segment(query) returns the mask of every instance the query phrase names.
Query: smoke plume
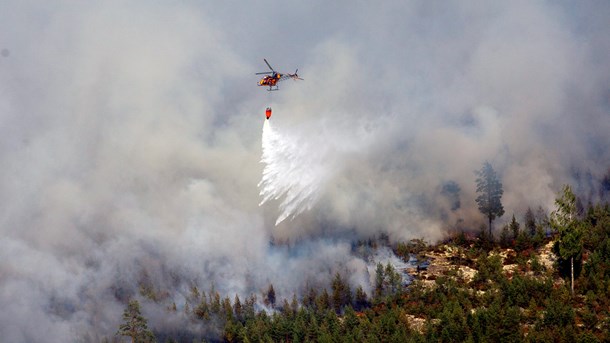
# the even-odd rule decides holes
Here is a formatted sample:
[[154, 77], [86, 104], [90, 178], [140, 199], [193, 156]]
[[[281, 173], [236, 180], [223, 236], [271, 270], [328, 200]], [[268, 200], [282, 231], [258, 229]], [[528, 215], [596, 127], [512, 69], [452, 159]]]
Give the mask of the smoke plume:
[[[368, 283], [367, 261], [352, 251], [352, 241], [387, 234], [391, 242], [414, 238], [436, 241], [458, 225], [470, 230], [485, 220], [475, 205], [474, 172], [489, 160], [504, 184], [503, 205], [507, 214], [496, 222], [498, 228], [514, 212], [518, 219], [528, 206], [551, 209], [557, 193], [566, 182], [595, 201], [605, 195], [600, 186], [610, 167], [610, 34], [610, 3], [603, 1], [582, 2], [556, 1], [465, 2], [389, 1], [382, 5], [341, 1], [275, 2], [95, 2], [6, 0], [0, 3], [0, 308], [0, 337], [6, 342], [99, 341], [116, 333], [127, 299], [139, 299], [151, 328], [165, 331], [184, 330], [203, 337], [209, 329], [181, 319], [191, 287], [214, 289], [227, 296], [259, 294], [272, 282], [280, 299], [302, 291], [305, 284], [325, 286], [336, 272], [349, 275], [352, 285]], [[260, 137], [261, 109], [270, 105], [255, 73], [267, 70], [263, 57], [279, 72], [291, 73], [297, 68], [304, 81], [283, 81], [274, 95], [274, 113]], [[174, 302], [178, 313], [165, 316]]]

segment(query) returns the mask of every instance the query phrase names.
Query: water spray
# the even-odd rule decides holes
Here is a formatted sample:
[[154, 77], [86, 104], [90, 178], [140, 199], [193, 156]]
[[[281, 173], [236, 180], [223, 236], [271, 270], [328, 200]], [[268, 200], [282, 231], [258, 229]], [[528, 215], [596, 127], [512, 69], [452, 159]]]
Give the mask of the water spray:
[[310, 142], [295, 135], [283, 134], [273, 128], [270, 120], [264, 120], [262, 136], [262, 153], [261, 162], [265, 165], [263, 171], [262, 178], [258, 185], [262, 199], [259, 205], [263, 205], [269, 201], [282, 199], [279, 206], [280, 213], [276, 221], [276, 225], [288, 218], [292, 218], [305, 211], [311, 209], [317, 199], [318, 189], [328, 175], [327, 169], [321, 159], [324, 154], [319, 154]]

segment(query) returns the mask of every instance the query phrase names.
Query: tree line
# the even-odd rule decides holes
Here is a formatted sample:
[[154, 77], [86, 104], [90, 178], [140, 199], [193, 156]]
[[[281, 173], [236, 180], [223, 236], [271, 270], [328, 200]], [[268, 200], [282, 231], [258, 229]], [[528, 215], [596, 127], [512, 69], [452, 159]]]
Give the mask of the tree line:
[[[199, 321], [213, 328], [202, 341], [247, 342], [420, 342], [597, 342], [610, 341], [610, 205], [606, 203], [592, 204], [579, 210], [578, 201], [570, 186], [565, 186], [557, 196], [554, 209], [548, 216], [540, 207], [537, 212], [528, 208], [521, 222], [513, 215], [509, 223], [502, 228], [498, 240], [493, 237], [491, 227], [493, 221], [504, 214], [501, 198], [503, 193], [502, 184], [490, 164], [486, 162], [477, 173], [477, 205], [488, 221], [489, 230], [482, 229], [474, 238], [460, 231], [438, 245], [429, 245], [421, 240], [395, 244], [394, 251], [405, 259], [416, 257], [419, 265], [426, 260], [426, 254], [443, 244], [454, 247], [454, 267], [432, 280], [415, 279], [409, 286], [404, 284], [400, 273], [390, 264], [376, 266], [373, 288], [369, 296], [360, 285], [352, 289], [344, 275], [337, 273], [327, 287], [308, 289], [302, 296], [279, 299], [272, 284], [259, 296], [223, 298], [213, 289], [207, 293], [193, 287], [183, 310], [191, 320]], [[112, 340], [127, 337], [133, 342], [178, 342], [186, 339], [149, 329], [137, 300], [131, 300], [125, 309], [121, 326]], [[557, 258], [552, 267], [541, 262], [540, 249], [552, 242]], [[469, 279], [461, 272], [460, 265], [476, 269], [475, 275]], [[502, 260], [499, 251], [514, 251]], [[508, 264], [516, 266], [508, 273], [504, 268]], [[167, 312], [178, 312], [174, 303]]]

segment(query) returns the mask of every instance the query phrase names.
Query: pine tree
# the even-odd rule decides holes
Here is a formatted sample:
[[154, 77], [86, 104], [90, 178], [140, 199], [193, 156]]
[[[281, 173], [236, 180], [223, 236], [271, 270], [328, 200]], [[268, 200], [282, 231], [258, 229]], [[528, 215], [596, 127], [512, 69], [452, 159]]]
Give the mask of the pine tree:
[[338, 272], [337, 272], [331, 286], [332, 286], [332, 294], [333, 306], [337, 314], [340, 314], [342, 309], [346, 305], [351, 304], [352, 298], [351, 291], [349, 286], [341, 276]]
[[383, 264], [379, 262], [376, 267], [375, 278], [375, 299], [376, 301], [380, 301], [382, 296], [384, 293], [384, 286], [385, 280], [384, 269]]
[[385, 269], [385, 277], [387, 281], [388, 290], [391, 295], [395, 295], [401, 288], [402, 284], [402, 278], [401, 276], [390, 262], [387, 262]]
[[512, 219], [509, 225], [510, 230], [512, 233], [512, 239], [516, 241], [517, 237], [519, 236], [520, 230], [520, 224], [517, 222], [515, 217], [513, 213]]
[[281, 308], [281, 312], [284, 318], [291, 318], [292, 314], [292, 309], [288, 299], [283, 299], [282, 305]]
[[117, 335], [131, 337], [133, 343], [144, 343], [155, 342], [154, 334], [148, 328], [146, 318], [141, 315], [140, 306], [139, 302], [136, 300], [131, 300], [128, 304], [123, 314], [124, 323], [120, 325]]
[[249, 320], [250, 319], [254, 319], [256, 314], [255, 309], [255, 305], [257, 302], [257, 298], [255, 294], [251, 294], [246, 300], [243, 308], [244, 320], [245, 322]]
[[487, 252], [491, 251], [494, 247], [494, 244], [493, 239], [487, 232], [486, 228], [484, 224], [481, 224], [478, 234], [476, 236], [477, 240], [475, 242], [475, 247], [478, 249], [482, 249], [486, 251]]
[[582, 239], [582, 233], [581, 224], [577, 216], [576, 198], [569, 185], [565, 185], [562, 192], [562, 196], [555, 201], [557, 209], [552, 212], [550, 221], [551, 227], [559, 232], [559, 237], [558, 244], [560, 257], [565, 260], [570, 260], [571, 290], [572, 295], [574, 295], [574, 258], [580, 256], [583, 244]]
[[524, 230], [533, 238], [536, 234], [536, 221], [535, 216], [531, 208], [529, 206], [524, 217]]
[[233, 307], [236, 319], [241, 322], [242, 320], [243, 322], [243, 310], [239, 296], [236, 294], [234, 299], [234, 303]]
[[507, 225], [505, 225], [502, 229], [499, 241], [500, 246], [503, 248], [509, 248], [511, 243], [509, 231], [509, 226]]
[[276, 294], [272, 284], [271, 283], [266, 293], [266, 296], [264, 301], [265, 305], [270, 306], [273, 308], [275, 307], [276, 301]]
[[519, 252], [522, 252], [532, 247], [532, 240], [528, 233], [526, 231], [522, 230], [521, 230], [518, 235], [516, 240], [515, 241], [515, 250]]
[[302, 302], [305, 307], [315, 310], [316, 306], [316, 300], [318, 295], [316, 289], [312, 287], [310, 287], [308, 291], [306, 296], [304, 297]]
[[231, 321], [234, 319], [233, 312], [233, 307], [230, 301], [229, 297], [225, 297], [222, 302], [222, 306], [224, 314], [224, 317], [226, 321]]
[[297, 313], [299, 309], [299, 303], [296, 294], [293, 294], [292, 300], [291, 300], [290, 304], [290, 308], [293, 316], [295, 316]]
[[200, 297], [200, 301], [196, 308], [194, 310], [195, 315], [199, 318], [202, 319], [209, 319], [209, 313], [210, 311], [205, 292], [203, 292]]
[[360, 311], [364, 309], [369, 306], [369, 303], [367, 295], [361, 285], [359, 285], [356, 290], [355, 300], [355, 304], [354, 308], [356, 311]]
[[330, 295], [329, 295], [327, 290], [323, 288], [323, 292], [320, 294], [316, 300], [316, 306], [319, 313], [323, 313], [330, 308], [330, 303], [331, 305], [330, 299]]
[[535, 220], [535, 233], [533, 239], [532, 239], [534, 246], [538, 247], [542, 245], [546, 236], [548, 231], [549, 223], [548, 217], [544, 209], [540, 206], [537, 210], [534, 216]]
[[211, 313], [216, 315], [221, 313], [221, 305], [220, 294], [216, 291], [213, 288], [210, 292], [210, 309]]
[[497, 174], [489, 163], [485, 162], [481, 170], [475, 172], [477, 176], [476, 182], [477, 186], [476, 191], [479, 194], [476, 200], [479, 210], [485, 215], [486, 215], [489, 221], [489, 233], [492, 237], [492, 221], [497, 217], [501, 217], [504, 213], [504, 209], [500, 201], [503, 193], [502, 184], [498, 178]]
[[191, 292], [188, 300], [192, 302], [193, 304], [197, 304], [199, 302], [201, 294], [200, 293], [196, 285], [191, 287]]

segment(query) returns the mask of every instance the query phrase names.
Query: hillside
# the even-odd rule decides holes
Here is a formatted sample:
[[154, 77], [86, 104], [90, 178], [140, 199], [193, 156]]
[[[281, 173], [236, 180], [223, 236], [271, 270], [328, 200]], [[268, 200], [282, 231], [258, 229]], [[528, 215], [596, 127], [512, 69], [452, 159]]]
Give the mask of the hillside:
[[[216, 291], [203, 292], [194, 287], [184, 309], [177, 309], [175, 304], [168, 309], [167, 318], [175, 318], [181, 312], [185, 319], [206, 328], [204, 337], [178, 332], [166, 332], [151, 327], [159, 342], [189, 341], [264, 342], [580, 342], [601, 342], [610, 340], [609, 294], [610, 284], [610, 205], [593, 205], [582, 213], [578, 220], [581, 236], [581, 250], [576, 259], [574, 295], [571, 294], [569, 264], [559, 253], [563, 235], [554, 231], [548, 221], [540, 221], [534, 227], [522, 226], [515, 220], [505, 227], [497, 240], [490, 239], [483, 229], [475, 237], [459, 232], [442, 242], [431, 246], [420, 240], [394, 244], [391, 249], [410, 266], [403, 270], [389, 264], [378, 263], [374, 275], [374, 287], [369, 294], [361, 287], [350, 287], [346, 275], [336, 274], [328, 288], [309, 287], [303, 295], [280, 299], [272, 285], [260, 295], [253, 294], [246, 299], [223, 297]], [[354, 250], [367, 250], [362, 247], [378, 248], [384, 239], [355, 245]], [[148, 299], [155, 302], [155, 297], [148, 295]]]

